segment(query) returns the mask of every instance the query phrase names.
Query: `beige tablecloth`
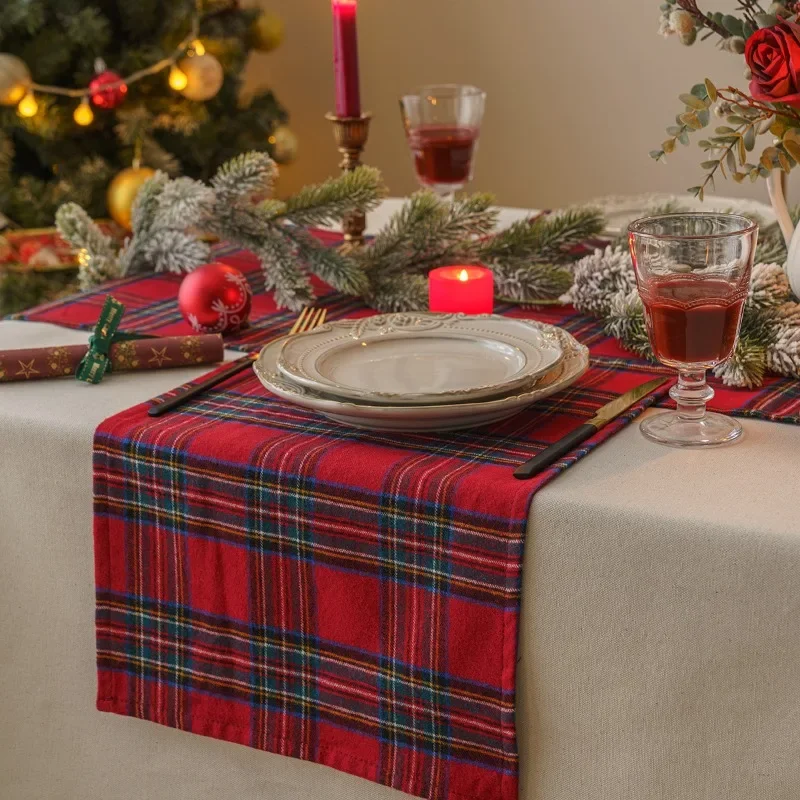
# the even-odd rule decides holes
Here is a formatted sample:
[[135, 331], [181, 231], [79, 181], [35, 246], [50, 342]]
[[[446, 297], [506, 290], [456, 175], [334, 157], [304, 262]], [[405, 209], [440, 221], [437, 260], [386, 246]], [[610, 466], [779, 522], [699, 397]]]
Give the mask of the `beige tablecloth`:
[[[632, 425], [537, 494], [532, 507], [525, 561], [518, 722], [524, 800], [798, 800], [800, 785], [800, 428], [745, 420], [745, 439], [733, 447], [705, 452], [675, 451], [647, 443]], [[91, 442], [94, 428], [104, 418], [190, 378], [194, 370], [115, 375], [92, 388], [69, 380], [0, 386], [0, 799], [8, 800], [379, 800], [406, 796], [322, 767], [95, 711], [93, 559], [91, 529]], [[86, 334], [34, 323], [1, 322], [0, 348], [86, 341]]]

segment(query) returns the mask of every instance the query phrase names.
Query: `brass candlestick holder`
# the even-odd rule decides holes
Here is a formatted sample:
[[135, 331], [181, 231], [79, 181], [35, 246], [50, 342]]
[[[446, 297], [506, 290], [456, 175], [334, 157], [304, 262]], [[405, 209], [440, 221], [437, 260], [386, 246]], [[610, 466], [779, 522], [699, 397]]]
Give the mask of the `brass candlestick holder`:
[[[326, 114], [326, 118], [333, 123], [335, 140], [339, 151], [343, 157], [340, 166], [343, 171], [352, 171], [361, 165], [361, 155], [367, 142], [372, 114], [367, 112], [358, 117], [339, 117], [332, 113]], [[365, 214], [352, 214], [344, 220], [343, 227], [345, 243], [349, 246], [359, 246], [363, 244], [366, 225]]]

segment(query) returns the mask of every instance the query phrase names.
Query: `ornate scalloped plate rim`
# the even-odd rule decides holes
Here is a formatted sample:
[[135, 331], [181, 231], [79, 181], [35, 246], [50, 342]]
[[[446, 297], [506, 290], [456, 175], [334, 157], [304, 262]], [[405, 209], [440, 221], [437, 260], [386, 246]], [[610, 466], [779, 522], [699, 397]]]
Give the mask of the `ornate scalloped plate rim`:
[[[558, 338], [547, 329], [529, 325], [527, 321], [496, 315], [435, 314], [427, 312], [408, 312], [332, 322], [286, 341], [278, 357], [278, 370], [291, 381], [328, 395], [370, 403], [394, 405], [424, 405], [453, 402], [465, 402], [508, 393], [535, 380], [558, 364], [563, 357], [563, 348]], [[440, 333], [443, 340], [468, 341], [475, 343], [476, 352], [490, 352], [494, 349], [513, 349], [517, 355], [518, 366], [515, 372], [494, 382], [429, 391], [386, 391], [349, 385], [323, 373], [319, 365], [327, 358], [351, 344], [364, 343], [397, 342], [400, 347], [412, 343], [414, 337], [428, 337]]]
[[286, 337], [270, 343], [263, 348], [253, 368], [262, 385], [272, 394], [345, 425], [363, 429], [412, 432], [457, 430], [489, 424], [509, 417], [540, 401], [569, 387], [585, 373], [589, 365], [589, 351], [567, 332], [541, 323], [529, 323], [552, 331], [562, 343], [564, 358], [559, 364], [525, 391], [487, 400], [425, 406], [402, 406], [372, 405], [338, 399], [296, 384], [277, 371], [277, 357]]

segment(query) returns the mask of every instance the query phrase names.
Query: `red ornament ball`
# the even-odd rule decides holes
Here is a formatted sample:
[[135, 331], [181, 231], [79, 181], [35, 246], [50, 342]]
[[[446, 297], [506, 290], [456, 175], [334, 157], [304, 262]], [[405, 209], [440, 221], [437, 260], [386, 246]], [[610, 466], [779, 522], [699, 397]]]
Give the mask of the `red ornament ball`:
[[122, 83], [121, 85], [111, 88], [104, 88], [111, 84], [116, 84], [121, 80], [121, 76], [115, 72], [110, 70], [106, 70], [99, 73], [89, 84], [89, 93], [91, 101], [96, 107], [106, 109], [113, 109], [119, 106], [124, 100], [128, 90], [127, 84]]
[[214, 262], [200, 267], [186, 276], [181, 283], [178, 296], [179, 309], [190, 326], [198, 333], [233, 333], [247, 324], [251, 308], [252, 293], [245, 277], [240, 271], [228, 265], [218, 262]]

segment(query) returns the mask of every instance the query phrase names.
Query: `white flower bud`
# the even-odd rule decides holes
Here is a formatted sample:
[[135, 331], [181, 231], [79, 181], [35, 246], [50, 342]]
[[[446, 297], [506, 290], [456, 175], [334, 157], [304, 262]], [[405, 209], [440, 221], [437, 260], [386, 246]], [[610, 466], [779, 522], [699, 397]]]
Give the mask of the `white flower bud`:
[[682, 9], [678, 9], [670, 13], [669, 19], [672, 29], [681, 36], [688, 35], [694, 30], [694, 20], [690, 13]]

